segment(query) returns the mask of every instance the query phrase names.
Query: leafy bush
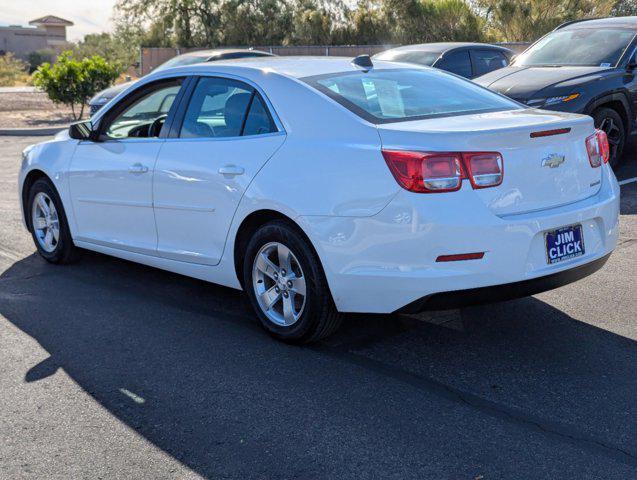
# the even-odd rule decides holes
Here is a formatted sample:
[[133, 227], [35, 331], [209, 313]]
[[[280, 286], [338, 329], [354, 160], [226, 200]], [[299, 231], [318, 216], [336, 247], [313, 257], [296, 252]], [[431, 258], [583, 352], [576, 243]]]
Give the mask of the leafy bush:
[[56, 52], [51, 49], [42, 49], [29, 53], [28, 58], [29, 68], [29, 72], [33, 72], [41, 65], [46, 62], [53, 62], [56, 56]]
[[28, 81], [27, 68], [27, 64], [21, 60], [14, 57], [12, 53], [9, 52], [4, 55], [0, 56], [0, 86], [13, 86], [17, 83], [25, 83]]
[[[45, 63], [38, 68], [33, 76], [33, 83], [45, 91], [53, 102], [67, 105], [72, 109], [73, 117], [77, 120], [82, 118], [86, 104], [94, 94], [110, 86], [123, 70], [121, 64], [107, 62], [101, 57], [97, 55], [79, 60], [75, 59], [70, 51], [62, 52], [56, 64]], [[80, 112], [76, 115], [76, 109], [79, 105]]]

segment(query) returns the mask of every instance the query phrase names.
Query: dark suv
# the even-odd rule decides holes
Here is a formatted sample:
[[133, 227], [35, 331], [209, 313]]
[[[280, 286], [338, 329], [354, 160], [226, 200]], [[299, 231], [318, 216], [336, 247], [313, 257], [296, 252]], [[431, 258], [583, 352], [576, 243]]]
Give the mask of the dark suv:
[[508, 96], [531, 107], [587, 114], [593, 116], [596, 126], [607, 133], [611, 150], [611, 165], [616, 166], [621, 157], [627, 135], [634, 129], [637, 111], [637, 60], [635, 56], [637, 47], [637, 17], [619, 17], [577, 21], [562, 25], [537, 41], [515, 59], [511, 65], [476, 78], [475, 82]]

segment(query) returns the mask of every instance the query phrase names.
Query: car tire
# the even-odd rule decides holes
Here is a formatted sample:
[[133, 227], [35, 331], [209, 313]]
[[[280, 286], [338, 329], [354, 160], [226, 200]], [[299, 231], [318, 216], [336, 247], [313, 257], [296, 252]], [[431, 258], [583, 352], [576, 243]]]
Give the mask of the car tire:
[[616, 168], [619, 164], [621, 160], [626, 140], [626, 128], [622, 118], [617, 111], [611, 108], [600, 108], [593, 113], [594, 125], [598, 128], [606, 132], [609, 141], [610, 151], [610, 158], [609, 162], [612, 168]]
[[276, 220], [265, 224], [257, 229], [247, 246], [243, 268], [244, 285], [252, 305], [263, 327], [274, 337], [287, 343], [304, 344], [315, 342], [330, 335], [338, 329], [341, 319], [333, 302], [321, 264], [316, 254], [302, 234], [288, 222]]
[[42, 178], [35, 181], [30, 188], [25, 212], [28, 224], [33, 240], [40, 255], [50, 263], [59, 264], [73, 263], [79, 256], [79, 251], [73, 242], [62, 203], [54, 187], [48, 179]]

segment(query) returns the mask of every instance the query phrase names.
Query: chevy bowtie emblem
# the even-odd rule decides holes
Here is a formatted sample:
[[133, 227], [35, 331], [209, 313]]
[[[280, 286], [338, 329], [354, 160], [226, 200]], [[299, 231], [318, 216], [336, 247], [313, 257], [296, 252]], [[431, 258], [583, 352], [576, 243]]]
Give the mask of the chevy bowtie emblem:
[[550, 154], [542, 160], [542, 167], [556, 168], [560, 166], [565, 161], [565, 157], [564, 155], [556, 154]]

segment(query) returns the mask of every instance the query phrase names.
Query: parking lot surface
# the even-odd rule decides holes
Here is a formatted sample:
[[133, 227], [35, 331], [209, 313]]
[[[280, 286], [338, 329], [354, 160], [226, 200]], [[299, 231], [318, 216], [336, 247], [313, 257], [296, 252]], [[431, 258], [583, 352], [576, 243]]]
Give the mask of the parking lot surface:
[[[348, 315], [339, 334], [313, 347], [291, 347], [270, 339], [253, 320], [247, 299], [239, 292], [109, 257], [87, 252], [79, 263], [63, 267], [50, 265], [37, 256], [30, 235], [22, 228], [16, 189], [20, 150], [42, 138], [0, 138], [0, 478], [227, 478], [300, 479], [355, 478], [440, 479], [637, 478], [637, 182], [622, 185], [621, 234], [619, 247], [602, 270], [579, 282], [542, 295], [494, 305], [415, 316]], [[618, 171], [619, 180], [637, 177], [637, 149], [632, 147], [627, 163]]]

